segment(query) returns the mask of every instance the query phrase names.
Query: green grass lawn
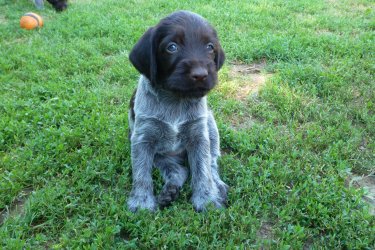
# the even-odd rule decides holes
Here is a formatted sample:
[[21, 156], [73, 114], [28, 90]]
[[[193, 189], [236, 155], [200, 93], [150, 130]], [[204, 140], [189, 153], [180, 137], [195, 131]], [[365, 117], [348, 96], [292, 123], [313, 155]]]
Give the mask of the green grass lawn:
[[[369, 205], [362, 200], [365, 191], [346, 185], [349, 175], [373, 175], [375, 166], [375, 82], [374, 78], [375, 4], [370, 0], [328, 0], [180, 1], [174, 0], [164, 1], [72, 0], [67, 11], [57, 14], [46, 2], [44, 11], [37, 11], [29, 0], [0, 0], [0, 249], [84, 248], [88, 249], [133, 248], [204, 248], [220, 249], [224, 248], [315, 249], [375, 249], [375, 217], [371, 215]], [[220, 74], [220, 86], [208, 96], [218, 122], [223, 155], [220, 161], [222, 179], [231, 186], [228, 209], [195, 213], [190, 202], [191, 188], [185, 184], [181, 196], [170, 208], [153, 213], [143, 211], [133, 214], [126, 209], [126, 201], [131, 185], [130, 147], [127, 138], [127, 112], [129, 100], [137, 82], [138, 74], [128, 60], [129, 51], [146, 29], [171, 12], [182, 9], [191, 10], [204, 16], [216, 27], [227, 56], [226, 64]], [[267, 75], [266, 82], [250, 93], [248, 89], [252, 83], [246, 73], [232, 74], [236, 65], [254, 65], [262, 65], [259, 75]], [[39, 30], [27, 31], [19, 28], [19, 18], [29, 10], [43, 15], [45, 27]], [[155, 170], [155, 190], [160, 191], [163, 181]]]

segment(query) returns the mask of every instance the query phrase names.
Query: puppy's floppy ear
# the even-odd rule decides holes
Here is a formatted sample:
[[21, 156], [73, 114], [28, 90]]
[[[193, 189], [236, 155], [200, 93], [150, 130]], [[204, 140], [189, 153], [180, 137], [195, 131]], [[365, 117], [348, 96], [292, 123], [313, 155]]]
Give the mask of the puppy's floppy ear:
[[218, 44], [218, 46], [215, 56], [215, 63], [218, 71], [223, 65], [225, 60], [225, 54], [220, 44]]
[[143, 36], [139, 40], [134, 47], [130, 53], [129, 58], [131, 62], [138, 71], [149, 79], [151, 83], [155, 80], [156, 76], [157, 69], [156, 58], [156, 52], [154, 48], [154, 32], [155, 28], [149, 28]]

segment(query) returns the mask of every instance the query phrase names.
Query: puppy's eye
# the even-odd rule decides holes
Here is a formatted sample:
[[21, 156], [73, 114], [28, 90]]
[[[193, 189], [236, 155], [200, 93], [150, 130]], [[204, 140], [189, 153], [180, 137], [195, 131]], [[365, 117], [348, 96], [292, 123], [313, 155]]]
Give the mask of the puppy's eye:
[[206, 46], [207, 50], [211, 53], [214, 51], [214, 47], [213, 43], [208, 43]]
[[166, 49], [167, 52], [170, 53], [174, 53], [178, 51], [178, 45], [176, 43], [172, 42], [170, 43], [169, 43]]

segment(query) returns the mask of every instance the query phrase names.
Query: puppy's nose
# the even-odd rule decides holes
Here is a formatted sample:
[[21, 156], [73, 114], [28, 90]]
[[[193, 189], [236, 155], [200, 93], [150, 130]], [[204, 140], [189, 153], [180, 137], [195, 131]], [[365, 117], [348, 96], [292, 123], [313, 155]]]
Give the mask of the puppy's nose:
[[195, 81], [203, 81], [207, 78], [208, 74], [207, 69], [206, 69], [202, 67], [195, 67], [197, 68], [193, 68], [190, 73], [190, 77]]

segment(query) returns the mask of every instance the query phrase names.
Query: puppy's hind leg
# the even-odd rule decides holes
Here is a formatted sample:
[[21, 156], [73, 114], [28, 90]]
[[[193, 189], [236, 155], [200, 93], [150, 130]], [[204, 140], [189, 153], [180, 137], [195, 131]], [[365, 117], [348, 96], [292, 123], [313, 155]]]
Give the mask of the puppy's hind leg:
[[183, 166], [184, 160], [184, 156], [183, 154], [172, 156], [156, 154], [154, 159], [154, 163], [160, 170], [165, 183], [162, 190], [157, 198], [157, 201], [160, 207], [163, 208], [169, 206], [172, 202], [178, 198], [180, 189], [186, 180], [188, 176], [188, 169]]

